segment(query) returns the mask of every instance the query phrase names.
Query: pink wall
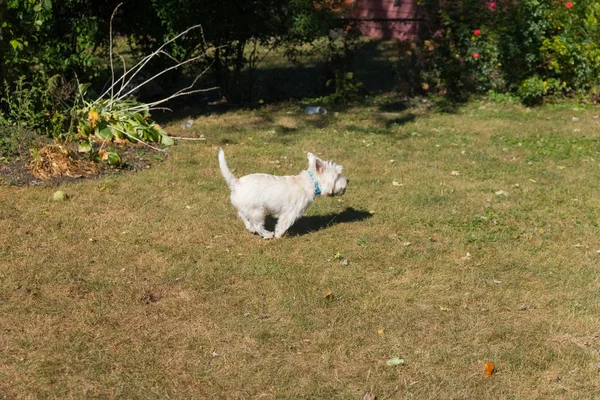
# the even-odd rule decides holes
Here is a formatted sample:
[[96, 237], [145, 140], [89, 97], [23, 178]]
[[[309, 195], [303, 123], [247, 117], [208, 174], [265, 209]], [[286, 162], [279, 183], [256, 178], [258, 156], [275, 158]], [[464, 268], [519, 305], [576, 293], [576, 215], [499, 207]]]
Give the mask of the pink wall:
[[[355, 0], [352, 14], [352, 18], [359, 20], [359, 27], [362, 34], [369, 36], [388, 39], [393, 38], [402, 40], [406, 40], [414, 37], [417, 32], [417, 21], [409, 21], [417, 17], [417, 11], [416, 0]], [[397, 21], [397, 19], [410, 19], [407, 21]]]

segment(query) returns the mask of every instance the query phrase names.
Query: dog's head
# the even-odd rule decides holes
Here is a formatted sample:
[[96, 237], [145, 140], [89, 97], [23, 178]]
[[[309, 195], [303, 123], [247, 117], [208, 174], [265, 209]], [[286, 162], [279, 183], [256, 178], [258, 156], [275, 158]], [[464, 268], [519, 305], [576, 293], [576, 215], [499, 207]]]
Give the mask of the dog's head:
[[318, 182], [322, 197], [323, 196], [329, 196], [342, 195], [345, 193], [347, 184], [349, 183], [349, 179], [342, 175], [343, 166], [330, 161], [323, 161], [310, 152], [307, 153], [308, 163], [308, 171], [313, 172], [316, 180]]

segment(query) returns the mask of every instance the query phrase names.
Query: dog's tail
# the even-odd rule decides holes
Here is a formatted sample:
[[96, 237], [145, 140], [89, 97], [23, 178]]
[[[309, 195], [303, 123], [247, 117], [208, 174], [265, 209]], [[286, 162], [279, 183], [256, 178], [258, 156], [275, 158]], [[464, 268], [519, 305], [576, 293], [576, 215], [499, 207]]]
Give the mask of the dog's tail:
[[233, 190], [234, 186], [237, 184], [238, 180], [232, 173], [229, 168], [226, 162], [224, 152], [221, 147], [219, 149], [219, 154], [218, 154], [220, 170], [230, 189]]

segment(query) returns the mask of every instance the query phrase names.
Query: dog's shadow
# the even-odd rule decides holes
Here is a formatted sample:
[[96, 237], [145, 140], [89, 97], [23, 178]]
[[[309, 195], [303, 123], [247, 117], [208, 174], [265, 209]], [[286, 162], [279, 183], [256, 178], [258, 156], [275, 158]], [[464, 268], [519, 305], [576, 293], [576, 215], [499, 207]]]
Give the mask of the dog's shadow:
[[[299, 236], [318, 231], [340, 223], [346, 223], [360, 221], [367, 219], [373, 216], [373, 214], [367, 211], [361, 211], [350, 207], [340, 213], [332, 213], [324, 215], [304, 216], [299, 219], [288, 229], [287, 234], [289, 236]], [[276, 218], [268, 217], [265, 223], [265, 229], [272, 231], [277, 221]]]

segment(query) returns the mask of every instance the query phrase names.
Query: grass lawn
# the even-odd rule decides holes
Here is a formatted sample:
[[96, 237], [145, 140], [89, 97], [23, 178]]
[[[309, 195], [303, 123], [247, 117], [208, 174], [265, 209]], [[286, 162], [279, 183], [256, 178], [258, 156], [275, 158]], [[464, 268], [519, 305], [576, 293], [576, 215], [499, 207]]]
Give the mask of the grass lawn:
[[[572, 104], [529, 109], [513, 105], [473, 102], [452, 113], [441, 113], [430, 103], [406, 103], [382, 96], [365, 105], [322, 116], [307, 116], [297, 104], [199, 117], [191, 129], [182, 130], [178, 121], [166, 128], [175, 135], [206, 136], [206, 142], [178, 142], [167, 160], [144, 172], [60, 186], [71, 198], [64, 202], [52, 202], [53, 188], [0, 188], [0, 398], [361, 399], [366, 392], [374, 392], [378, 399], [507, 399], [594, 398], [600, 394], [600, 228], [600, 122], [597, 108]], [[342, 164], [351, 182], [344, 197], [317, 200], [285, 238], [266, 241], [248, 233], [229, 202], [229, 191], [218, 170], [216, 147], [222, 146], [236, 176], [254, 172], [295, 174], [305, 167], [307, 150]], [[498, 371], [488, 378], [483, 374], [485, 362], [494, 362]], [[385, 362], [396, 356], [405, 362], [391, 368]]]

